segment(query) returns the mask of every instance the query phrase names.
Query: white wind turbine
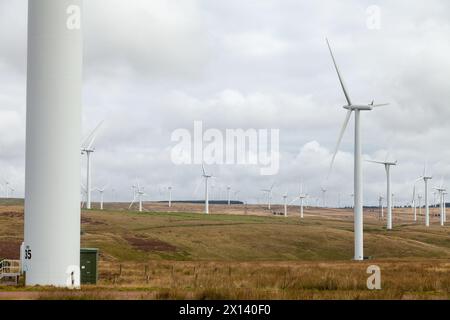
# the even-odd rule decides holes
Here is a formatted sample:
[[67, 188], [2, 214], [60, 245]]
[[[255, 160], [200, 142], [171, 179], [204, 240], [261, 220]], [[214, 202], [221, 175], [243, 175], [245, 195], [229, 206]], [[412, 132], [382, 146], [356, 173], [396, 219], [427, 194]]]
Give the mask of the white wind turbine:
[[330, 173], [332, 168], [338, 151], [344, 134], [353, 112], [355, 113], [354, 167], [354, 223], [355, 245], [354, 259], [359, 261], [364, 260], [363, 239], [363, 187], [362, 164], [362, 157], [361, 125], [360, 123], [361, 111], [370, 111], [377, 107], [383, 106], [388, 104], [375, 104], [373, 100], [371, 104], [365, 105], [354, 105], [351, 100], [347, 90], [335, 59], [330, 45], [327, 38], [327, 43], [340, 83], [346, 99], [347, 103], [343, 108], [347, 110], [347, 115], [340, 133], [335, 151], [333, 155], [330, 167]]
[[227, 187], [227, 200], [228, 206], [231, 206], [231, 189], [232, 189], [230, 185], [228, 186]]
[[300, 187], [299, 195], [291, 202], [291, 204], [297, 201], [298, 200], [300, 200], [300, 216], [302, 220], [304, 217], [304, 202], [308, 197], [308, 195], [303, 192], [303, 184], [301, 184]]
[[417, 214], [416, 197], [416, 186], [417, 180], [414, 182], [413, 189], [412, 203], [413, 213], [414, 221], [417, 222]]
[[432, 178], [431, 176], [427, 175], [427, 165], [425, 165], [424, 168], [423, 175], [416, 180], [416, 182], [422, 180], [424, 181], [424, 187], [425, 209], [425, 223], [426, 227], [429, 227], [430, 225], [430, 213], [428, 199], [428, 182], [433, 179]]
[[379, 196], [379, 206], [381, 211], [380, 212], [380, 217], [383, 218], [384, 218], [384, 207], [383, 202], [384, 198], [383, 196]]
[[284, 195], [283, 193], [284, 207], [284, 216], [287, 217], [288, 215], [288, 205], [287, 200], [288, 202], [287, 198], [288, 200], [288, 192], [286, 191]]
[[322, 197], [322, 202], [323, 208], [326, 208], [326, 194], [328, 190], [324, 187], [321, 187]]
[[136, 184], [138, 185], [134, 185], [132, 186], [134, 195], [133, 201], [131, 203], [129, 207], [130, 210], [137, 200], [139, 204], [139, 212], [142, 212], [143, 210], [143, 201], [142, 197], [146, 195], [143, 187], [141, 188], [139, 183]]
[[448, 193], [445, 191], [443, 193], [443, 221], [445, 225], [446, 222], [446, 202], [445, 197]]
[[202, 177], [204, 178], [205, 184], [205, 214], [209, 214], [209, 192], [208, 183], [209, 179], [213, 178], [213, 176], [208, 174], [207, 173], [203, 164], [202, 165]]
[[387, 161], [388, 156], [386, 156], [386, 160], [384, 161], [379, 161], [367, 160], [367, 162], [369, 162], [382, 165], [385, 167], [387, 183], [387, 191], [386, 195], [387, 203], [387, 230], [392, 230], [393, 225], [392, 220], [393, 222], [392, 211], [393, 195], [391, 192], [391, 176], [390, 174], [391, 170], [390, 170], [392, 166], [396, 166], [397, 165], [397, 161], [393, 162]]
[[98, 191], [100, 195], [100, 210], [104, 210], [104, 194], [109, 185], [106, 185], [101, 188], [96, 188], [96, 191]]
[[172, 206], [172, 194], [173, 188], [174, 187], [170, 186], [168, 188], [168, 198], [169, 196], [168, 205], [170, 209]]
[[261, 189], [262, 192], [267, 194], [267, 198], [268, 210], [271, 210], [271, 202], [273, 191], [273, 189], [275, 185], [275, 183], [273, 183], [270, 188], [266, 189]]
[[421, 217], [422, 213], [422, 200], [421, 202], [422, 198], [422, 195], [420, 194], [418, 195], [419, 207], [419, 214]]
[[10, 182], [6, 180], [4, 180], [5, 186], [4, 185], [5, 193], [5, 198], [10, 198], [12, 192], [15, 191], [13, 187], [12, 189]]
[[98, 125], [86, 139], [82, 145], [81, 150], [81, 154], [83, 155], [85, 154], [87, 159], [86, 166], [87, 170], [86, 177], [86, 196], [87, 194], [86, 205], [87, 209], [91, 209], [91, 188], [92, 184], [91, 177], [91, 154], [95, 152], [95, 148], [93, 146], [98, 134], [98, 132], [102, 125], [104, 121], [101, 121]]
[[445, 225], [444, 214], [444, 194], [446, 191], [445, 187], [444, 189], [444, 184], [443, 179], [442, 177], [441, 183], [439, 187], [433, 188], [439, 193], [440, 209], [440, 222], [441, 226], [443, 226]]

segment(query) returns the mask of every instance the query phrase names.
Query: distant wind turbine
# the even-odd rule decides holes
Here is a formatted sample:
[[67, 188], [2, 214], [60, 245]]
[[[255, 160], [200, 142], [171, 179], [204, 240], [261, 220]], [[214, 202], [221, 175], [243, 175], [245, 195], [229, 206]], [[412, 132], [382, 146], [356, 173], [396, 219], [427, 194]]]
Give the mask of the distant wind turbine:
[[414, 221], [417, 222], [417, 214], [416, 197], [416, 185], [417, 181], [414, 182], [413, 190], [412, 203], [413, 213]]
[[326, 208], [326, 192], [328, 191], [325, 187], [321, 187], [322, 197], [323, 204], [323, 208]]
[[393, 162], [391, 162], [387, 161], [387, 156], [385, 161], [379, 161], [367, 160], [367, 162], [369, 162], [382, 165], [385, 167], [387, 183], [387, 191], [386, 195], [387, 203], [387, 230], [392, 230], [393, 225], [392, 208], [393, 196], [391, 192], [391, 174], [390, 176], [391, 167], [397, 165], [397, 161]]
[[300, 216], [302, 220], [304, 217], [304, 202], [308, 197], [308, 195], [303, 192], [303, 184], [301, 184], [300, 187], [299, 195], [291, 202], [291, 204], [297, 201], [298, 200], [300, 200]]
[[96, 188], [96, 192], [97, 190], [100, 194], [100, 210], [104, 210], [104, 194], [106, 190], [108, 187], [108, 185], [106, 185], [100, 188]]
[[370, 111], [375, 108], [387, 105], [388, 104], [376, 104], [373, 100], [371, 104], [365, 105], [354, 105], [351, 100], [345, 85], [332, 51], [329, 41], [327, 40], [327, 44], [343, 91], [347, 102], [343, 109], [347, 109], [347, 114], [343, 126], [339, 135], [337, 145], [331, 161], [329, 176], [331, 171], [338, 151], [343, 137], [353, 112], [355, 113], [354, 160], [354, 234], [355, 238], [354, 259], [358, 261], [364, 260], [363, 233], [363, 187], [362, 164], [362, 148], [360, 116], [361, 111]]
[[422, 213], [422, 205], [421, 201], [422, 199], [422, 195], [420, 194], [418, 195], [419, 207], [419, 214], [421, 217]]
[[444, 194], [446, 191], [445, 187], [444, 189], [444, 183], [442, 178], [440, 186], [435, 188], [437, 191], [439, 195], [440, 205], [440, 222], [441, 226], [443, 226], [445, 225], [444, 212]]
[[445, 225], [446, 222], [446, 203], [445, 196], [448, 194], [445, 190], [443, 193], [443, 221]]
[[384, 213], [383, 200], [384, 200], [383, 196], [380, 196], [379, 199], [380, 215], [381, 220], [383, 217], [384, 219]]
[[134, 197], [129, 207], [130, 210], [137, 200], [139, 204], [139, 212], [143, 212], [143, 201], [142, 197], [146, 195], [144, 191], [144, 188], [141, 188], [139, 183], [137, 183], [137, 185], [132, 186], [134, 193]]
[[284, 216], [287, 217], [288, 215], [288, 205], [287, 200], [288, 202], [287, 198], [288, 200], [288, 192], [286, 191], [287, 192], [283, 195], [284, 205]]
[[102, 126], [104, 121], [101, 121], [97, 126], [92, 132], [86, 139], [83, 143], [81, 149], [81, 154], [83, 155], [85, 154], [87, 158], [86, 166], [87, 170], [86, 177], [86, 193], [87, 197], [86, 204], [87, 209], [91, 209], [91, 187], [92, 183], [91, 178], [91, 154], [95, 152], [95, 148], [93, 146], [96, 139], [99, 131]]
[[262, 189], [261, 191], [267, 194], [267, 198], [268, 210], [271, 210], [271, 202], [273, 191], [273, 189], [275, 185], [275, 183], [273, 183], [269, 189]]
[[432, 178], [431, 176], [427, 175], [427, 165], [425, 165], [424, 168], [423, 175], [416, 180], [418, 181], [422, 180], [424, 181], [425, 191], [424, 189], [425, 207], [425, 223], [426, 227], [429, 227], [430, 225], [430, 213], [428, 199], [428, 182], [433, 179]]
[[172, 194], [173, 188], [174, 187], [170, 186], [168, 188], [168, 194], [169, 198], [168, 205], [170, 209], [172, 206]]
[[207, 174], [204, 165], [202, 165], [202, 177], [204, 178], [205, 184], [205, 214], [209, 214], [209, 194], [208, 181], [214, 176]]
[[228, 206], [231, 206], [231, 186], [227, 186], [227, 196]]

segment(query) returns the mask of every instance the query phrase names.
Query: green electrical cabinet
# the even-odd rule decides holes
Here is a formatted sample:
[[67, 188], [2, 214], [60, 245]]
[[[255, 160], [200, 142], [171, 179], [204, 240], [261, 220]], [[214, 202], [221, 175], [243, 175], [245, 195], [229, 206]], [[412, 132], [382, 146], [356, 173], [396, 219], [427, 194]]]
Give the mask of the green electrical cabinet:
[[82, 248], [80, 255], [80, 268], [81, 284], [93, 284], [93, 285], [97, 284], [98, 278], [98, 264], [99, 250], [92, 248]]

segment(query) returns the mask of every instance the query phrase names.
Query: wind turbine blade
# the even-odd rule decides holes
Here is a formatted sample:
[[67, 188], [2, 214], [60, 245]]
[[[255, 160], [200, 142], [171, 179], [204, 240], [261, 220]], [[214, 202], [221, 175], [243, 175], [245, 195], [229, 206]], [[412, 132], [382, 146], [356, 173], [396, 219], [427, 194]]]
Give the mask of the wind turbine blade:
[[300, 200], [300, 197], [295, 198], [291, 203], [290, 201], [289, 205], [291, 205], [297, 201]]
[[371, 160], [364, 160], [367, 162], [378, 164], [386, 164], [384, 162]]
[[374, 108], [383, 107], [385, 106], [389, 106], [391, 104], [387, 103], [383, 103], [385, 104], [376, 104], [370, 105]]
[[326, 39], [327, 44], [333, 61], [337, 74], [339, 78], [340, 83], [347, 101], [349, 106], [353, 104], [352, 103], [349, 95], [347, 90], [340, 72], [336, 61], [328, 39]]
[[90, 150], [98, 134], [99, 129], [101, 128], [104, 122], [104, 120], [97, 125], [97, 126], [86, 139], [83, 143], [82, 145], [82, 149], [83, 148]]
[[352, 112], [351, 110], [348, 110], [344, 123], [340, 132], [340, 134], [337, 143], [332, 159], [329, 170], [327, 178], [328, 179], [331, 173], [334, 163], [336, 157], [339, 150], [340, 145], [349, 122]]

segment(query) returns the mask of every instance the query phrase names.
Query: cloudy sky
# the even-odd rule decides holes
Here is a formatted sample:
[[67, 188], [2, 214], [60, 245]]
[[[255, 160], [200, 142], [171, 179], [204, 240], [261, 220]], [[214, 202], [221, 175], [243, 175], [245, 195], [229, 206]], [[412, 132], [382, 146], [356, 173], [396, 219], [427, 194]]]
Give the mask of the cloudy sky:
[[[450, 179], [449, 157], [450, 121], [450, 5], [447, 0], [413, 1], [360, 1], [235, 0], [223, 1], [189, 0], [85, 0], [83, 23], [85, 40], [83, 128], [85, 136], [103, 119], [106, 124], [98, 137], [93, 162], [94, 186], [110, 185], [109, 199], [130, 200], [132, 183], [137, 179], [145, 186], [149, 200], [164, 200], [164, 188], [173, 184], [175, 199], [201, 198], [202, 194], [198, 187], [201, 171], [198, 165], [176, 165], [171, 162], [172, 132], [180, 128], [193, 129], [194, 121], [201, 120], [206, 129], [280, 129], [280, 170], [277, 176], [261, 176], [258, 166], [232, 165], [213, 165], [208, 168], [216, 177], [212, 199], [224, 198], [226, 184], [240, 191], [238, 199], [251, 202], [263, 201], [260, 189], [275, 183], [275, 201], [287, 190], [291, 198], [297, 193], [301, 179], [310, 195], [319, 197], [321, 184], [328, 186], [327, 204], [336, 205], [339, 192], [344, 205], [350, 203], [353, 186], [353, 120], [347, 131], [331, 177], [326, 181], [329, 162], [346, 112], [341, 107], [345, 102], [325, 42], [325, 37], [329, 38], [352, 98], [355, 103], [390, 102], [390, 106], [363, 114], [364, 155], [366, 159], [385, 159], [387, 155], [400, 163], [392, 172], [394, 201], [404, 203], [411, 200], [413, 182], [422, 172], [426, 161], [436, 184]], [[24, 184], [27, 0], [0, 0], [0, 177], [11, 182], [17, 196], [23, 196]], [[382, 166], [364, 164], [365, 204], [374, 204], [385, 189], [385, 174]], [[379, 29], [370, 28], [372, 4], [381, 10]]]

